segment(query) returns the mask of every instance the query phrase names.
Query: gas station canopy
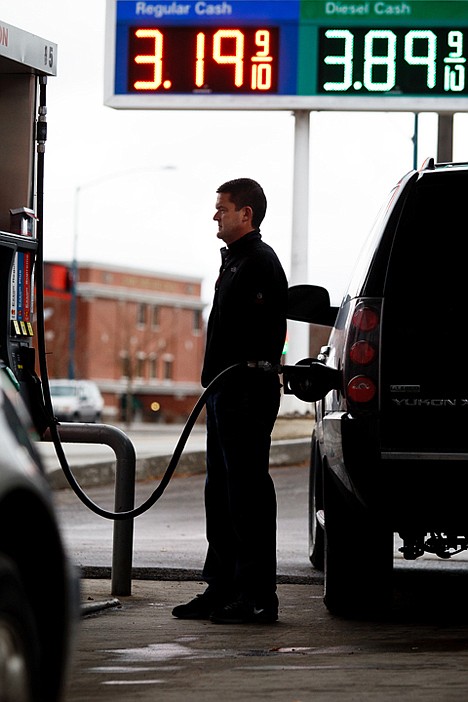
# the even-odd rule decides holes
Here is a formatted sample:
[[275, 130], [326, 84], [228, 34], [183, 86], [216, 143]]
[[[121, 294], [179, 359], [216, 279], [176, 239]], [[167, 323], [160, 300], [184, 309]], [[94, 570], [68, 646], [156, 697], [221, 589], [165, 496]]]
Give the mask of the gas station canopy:
[[0, 20], [0, 74], [11, 74], [26, 73], [38, 75], [55, 76], [57, 72], [56, 68], [57, 62], [57, 44], [8, 24]]

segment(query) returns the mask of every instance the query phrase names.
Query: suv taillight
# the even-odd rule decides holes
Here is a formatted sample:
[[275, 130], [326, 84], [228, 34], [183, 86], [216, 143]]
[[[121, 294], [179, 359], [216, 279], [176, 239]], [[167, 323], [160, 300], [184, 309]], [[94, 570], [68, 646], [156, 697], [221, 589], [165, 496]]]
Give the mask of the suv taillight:
[[351, 316], [348, 332], [343, 367], [345, 395], [352, 411], [357, 412], [375, 410], [378, 405], [379, 377], [379, 357], [380, 335], [381, 299], [363, 299], [357, 301]]
[[376, 395], [377, 389], [375, 384], [372, 379], [367, 376], [359, 375], [352, 378], [347, 385], [347, 393], [349, 397], [353, 402], [366, 403], [374, 399]]

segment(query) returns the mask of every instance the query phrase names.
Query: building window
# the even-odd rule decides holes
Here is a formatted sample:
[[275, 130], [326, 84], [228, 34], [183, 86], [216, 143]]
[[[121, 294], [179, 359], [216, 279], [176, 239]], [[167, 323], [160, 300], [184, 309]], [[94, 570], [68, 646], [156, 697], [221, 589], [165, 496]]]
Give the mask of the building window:
[[154, 306], [152, 307], [151, 320], [151, 325], [153, 329], [155, 329], [159, 328], [160, 324], [160, 310], [159, 306]]
[[147, 310], [147, 304], [145, 303], [140, 303], [138, 304], [137, 313], [137, 324], [140, 326], [145, 326], [146, 324]]
[[163, 361], [163, 379], [166, 380], [171, 380], [173, 377], [173, 359], [171, 358], [165, 358]]
[[149, 371], [150, 379], [155, 379], [158, 377], [157, 372], [157, 357], [151, 357], [149, 360]]
[[193, 331], [196, 333], [200, 333], [202, 329], [202, 314], [200, 310], [194, 310], [193, 317]]
[[130, 359], [127, 353], [125, 351], [121, 353], [122, 371], [122, 376], [127, 378], [131, 376], [130, 369]]
[[145, 359], [143, 355], [139, 354], [136, 359], [136, 377], [140, 378], [144, 378], [145, 376]]

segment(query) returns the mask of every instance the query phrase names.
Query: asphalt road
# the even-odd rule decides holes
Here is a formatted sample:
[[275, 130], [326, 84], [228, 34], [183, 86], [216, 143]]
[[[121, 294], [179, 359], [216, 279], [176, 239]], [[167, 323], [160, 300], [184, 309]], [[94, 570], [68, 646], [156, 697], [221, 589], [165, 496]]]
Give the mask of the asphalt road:
[[[181, 477], [176, 474], [156, 505], [134, 521], [134, 535], [133, 566], [151, 571], [148, 577], [155, 577], [167, 570], [185, 570], [196, 573], [201, 570], [206, 549], [203, 498], [204, 474]], [[271, 469], [277, 492], [278, 502], [278, 555], [279, 573], [296, 578], [309, 578], [311, 570], [308, 559], [307, 514], [308, 469], [304, 466]], [[75, 563], [89, 573], [91, 568], [109, 569], [112, 561], [114, 523], [95, 514], [82, 504], [70, 489], [53, 491], [63, 534]], [[94, 502], [105, 509], [113, 510], [114, 488], [110, 485], [90, 488], [86, 492]], [[148, 480], [137, 483], [135, 504], [139, 505], [148, 498], [159, 481]]]

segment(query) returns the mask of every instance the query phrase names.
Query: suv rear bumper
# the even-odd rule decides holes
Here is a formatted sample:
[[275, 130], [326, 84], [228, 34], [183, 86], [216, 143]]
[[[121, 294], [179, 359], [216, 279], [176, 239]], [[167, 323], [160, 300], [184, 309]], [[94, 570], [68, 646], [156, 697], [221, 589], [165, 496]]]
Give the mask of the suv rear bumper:
[[393, 451], [381, 451], [381, 459], [386, 460], [425, 461], [441, 461], [445, 462], [460, 461], [468, 461], [468, 452], [461, 453], [461, 452], [456, 453], [442, 452], [415, 452]]
[[379, 423], [373, 418], [355, 419], [343, 412], [333, 412], [324, 417], [317, 433], [322, 460], [334, 474], [348, 500], [359, 503], [388, 521], [396, 533], [410, 529], [426, 532], [452, 530], [468, 534], [468, 453], [390, 451], [381, 449], [379, 443]]

